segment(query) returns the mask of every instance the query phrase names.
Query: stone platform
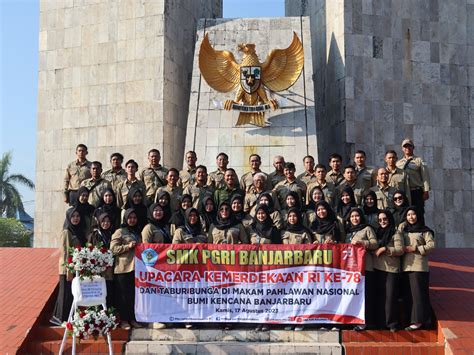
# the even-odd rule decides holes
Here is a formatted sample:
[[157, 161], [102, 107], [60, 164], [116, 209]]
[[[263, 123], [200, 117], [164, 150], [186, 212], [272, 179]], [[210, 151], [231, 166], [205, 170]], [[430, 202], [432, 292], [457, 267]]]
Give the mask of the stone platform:
[[342, 354], [342, 347], [340, 343], [340, 331], [305, 330], [301, 331], [272, 330], [265, 332], [259, 332], [249, 329], [228, 330], [212, 329], [165, 329], [161, 330], [149, 329], [133, 329], [130, 340], [126, 346], [126, 354], [148, 354], [152, 353], [167, 354], [175, 353], [198, 354], [254, 354], [297, 353]]

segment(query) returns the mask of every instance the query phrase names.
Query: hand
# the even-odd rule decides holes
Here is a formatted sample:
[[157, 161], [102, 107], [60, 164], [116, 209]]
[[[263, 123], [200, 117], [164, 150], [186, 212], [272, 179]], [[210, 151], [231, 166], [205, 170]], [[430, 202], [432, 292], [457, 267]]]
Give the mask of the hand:
[[375, 253], [376, 256], [379, 257], [381, 255], [387, 250], [386, 247], [380, 247], [382, 248], [378, 248]]
[[416, 251], [416, 248], [412, 246], [406, 246], [405, 245], [404, 250], [407, 253], [411, 253]]
[[365, 246], [364, 243], [363, 243], [360, 241], [352, 240], [351, 243], [352, 245], [359, 246]]
[[331, 239], [326, 239], [324, 243], [325, 244], [336, 244], [334, 243], [336, 242]]
[[318, 240], [316, 240], [311, 244], [318, 245], [319, 244]]
[[429, 199], [429, 191], [425, 191], [423, 194], [423, 200], [425, 201]]

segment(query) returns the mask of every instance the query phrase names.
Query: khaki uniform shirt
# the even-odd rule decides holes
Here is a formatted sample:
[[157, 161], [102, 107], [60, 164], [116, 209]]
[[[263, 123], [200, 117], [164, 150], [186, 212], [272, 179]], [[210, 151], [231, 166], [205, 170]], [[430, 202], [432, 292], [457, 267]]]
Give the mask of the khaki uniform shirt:
[[428, 255], [435, 247], [435, 242], [433, 236], [431, 232], [428, 231], [423, 233], [411, 232], [403, 232], [405, 246], [412, 246], [416, 248], [416, 251], [412, 253], [405, 253], [402, 258], [402, 271], [406, 272], [410, 271], [421, 272], [429, 272], [428, 259]]
[[184, 188], [185, 188], [190, 185], [195, 183], [195, 180], [196, 168], [192, 168], [188, 166], [188, 167], [185, 171], [184, 169], [179, 172], [179, 178], [178, 185]]
[[270, 181], [273, 189], [279, 182], [286, 180], [285, 179], [285, 177], [283, 173], [279, 174], [276, 170], [268, 175], [268, 181]]
[[[253, 186], [252, 186], [248, 192], [246, 194], [244, 200], [244, 204], [243, 208], [244, 212], [245, 212], [249, 214], [253, 217], [255, 214], [255, 210], [257, 203], [259, 197], [262, 192], [257, 192]], [[277, 196], [274, 191], [264, 191], [270, 194], [273, 200], [274, 204], [274, 209], [276, 210], [280, 210], [280, 207]]]
[[401, 190], [405, 193], [409, 200], [411, 200], [410, 189], [410, 187], [408, 181], [408, 177], [407, 173], [403, 170], [397, 167], [396, 166], [394, 171], [390, 171], [388, 167], [385, 167], [389, 174], [389, 177], [388, 184], [393, 187], [397, 190]]
[[192, 201], [193, 207], [199, 209], [201, 201], [202, 201], [204, 197], [209, 196], [213, 197], [215, 191], [214, 187], [209, 185], [199, 186], [195, 183], [193, 183], [184, 188], [183, 193], [183, 195], [188, 194], [192, 196]]
[[216, 190], [225, 187], [224, 177], [225, 173], [219, 170], [215, 170], [217, 171], [211, 172], [208, 176], [208, 180], [207, 185], [213, 186]]
[[[428, 169], [425, 162], [421, 158], [416, 156], [413, 156], [408, 159], [404, 157], [397, 162], [396, 166], [406, 172], [408, 176], [408, 182], [411, 190], [420, 189], [420, 188], [425, 192], [430, 191], [430, 182]], [[407, 165], [405, 169], [403, 168]]]
[[[143, 243], [164, 243], [165, 241], [165, 236], [162, 230], [161, 230], [153, 224], [149, 223], [143, 229], [141, 234]], [[169, 235], [169, 230], [167, 230], [167, 231]]]
[[294, 191], [299, 195], [302, 205], [306, 204], [305, 203], [306, 193], [306, 185], [298, 180], [294, 180], [293, 182], [288, 182], [290, 181], [286, 180], [282, 181], [275, 186], [274, 190], [277, 194], [280, 206], [286, 206], [285, 200], [287, 195], [290, 191]]
[[188, 233], [184, 228], [181, 227], [175, 230], [174, 234], [172, 244], [196, 244], [207, 243], [209, 242], [208, 237], [203, 230], [200, 235], [194, 236]]
[[403, 237], [402, 233], [397, 230], [386, 247], [387, 249], [384, 253], [377, 257], [374, 253], [373, 259], [374, 263], [374, 269], [392, 273], [401, 273], [400, 265], [401, 267], [401, 256], [403, 253], [403, 245], [404, 247]]
[[117, 204], [119, 208], [123, 208], [127, 201], [127, 197], [129, 192], [132, 187], [136, 187], [137, 188], [145, 195], [146, 188], [143, 182], [137, 179], [133, 180], [135, 181], [130, 181], [127, 179], [119, 183], [116, 191], [117, 203]]
[[160, 187], [156, 190], [156, 194], [154, 200], [156, 202], [158, 202], [158, 198], [157, 200], [158, 195], [161, 191], [165, 191], [169, 193], [170, 197], [170, 205], [172, 212], [177, 211], [180, 207], [180, 199], [183, 193], [183, 191], [182, 187], [178, 186], [172, 187], [168, 185], [165, 186], [161, 187]]
[[64, 192], [66, 193], [69, 191], [75, 191], [79, 189], [81, 182], [91, 177], [90, 169], [91, 165], [91, 162], [87, 160], [81, 164], [76, 160], [69, 163], [66, 169], [64, 180]]
[[141, 242], [141, 237], [132, 233], [128, 228], [121, 228], [113, 233], [110, 248], [115, 257], [115, 261], [114, 272], [116, 274], [129, 273], [135, 269], [134, 260], [135, 252], [134, 248], [129, 248], [128, 244], [133, 241], [137, 242], [137, 244]]
[[375, 193], [377, 197], [377, 208], [381, 210], [388, 208], [392, 208], [394, 207], [393, 198], [394, 193], [397, 191], [394, 187], [387, 185], [386, 187], [382, 187], [377, 183], [378, 184], [370, 189], [370, 190], [375, 192]]
[[125, 170], [121, 169], [116, 172], [113, 171], [113, 169], [109, 169], [101, 174], [101, 177], [106, 180], [110, 182], [114, 191], [116, 190], [119, 184], [127, 179], [127, 174]]
[[73, 247], [77, 247], [82, 246], [78, 238], [72, 234], [69, 230], [66, 229], [61, 232], [59, 250], [60, 254], [59, 263], [59, 275], [65, 275], [69, 272], [64, 264], [67, 260], [69, 256], [69, 252], [68, 248]]
[[310, 173], [306, 171], [304, 173], [300, 174], [297, 176], [297, 180], [301, 181], [303, 183], [307, 186], [317, 181], [317, 179], [314, 173]]
[[363, 186], [364, 189], [367, 190], [373, 186], [375, 185], [376, 178], [376, 174], [373, 168], [367, 166], [362, 168], [356, 166], [356, 171], [357, 177], [356, 179], [359, 186]]
[[317, 186], [321, 187], [323, 191], [325, 199], [325, 201], [329, 203], [331, 207], [334, 207], [336, 199], [336, 188], [334, 184], [330, 182], [326, 182], [322, 184], [316, 181], [311, 183], [310, 183], [307, 188], [306, 199], [306, 205], [307, 203], [308, 205], [311, 200], [311, 196], [310, 195], [313, 188]]
[[338, 187], [344, 180], [343, 174], [340, 172], [336, 172], [332, 170], [331, 170], [327, 173], [326, 178], [326, 180], [330, 182], [336, 187]]
[[338, 201], [345, 186], [348, 185], [353, 189], [356, 204], [359, 206], [362, 204], [362, 198], [365, 190], [363, 186], [359, 184], [358, 185], [357, 179], [354, 183], [350, 184], [347, 183], [347, 181], [342, 182], [337, 188], [337, 192], [336, 201]]
[[229, 229], [220, 230], [213, 225], [210, 228], [209, 236], [213, 244], [249, 244], [249, 239], [244, 227], [240, 222], [232, 227], [228, 228]]
[[144, 182], [146, 189], [146, 195], [150, 201], [153, 200], [154, 197], [158, 188], [166, 185], [167, 183], [166, 177], [168, 172], [168, 170], [162, 166], [160, 164], [157, 168], [153, 168], [150, 166], [142, 170], [139, 174], [139, 179]]
[[271, 185], [270, 179], [269, 179], [267, 174], [261, 171], [257, 172], [253, 172], [251, 171], [249, 172], [248, 172], [243, 175], [242, 176], [240, 180], [240, 185], [241, 189], [245, 192], [248, 192], [253, 185], [253, 178], [255, 174], [259, 173], [263, 173], [266, 177], [266, 189], [270, 190], [272, 188]]
[[[321, 244], [323, 244], [329, 241], [335, 241], [334, 237], [333, 235], [329, 233], [323, 234], [314, 233], [314, 243]], [[346, 236], [345, 231], [343, 224], [339, 221], [337, 221], [337, 227], [339, 231], [341, 241], [344, 241]]]
[[311, 244], [312, 242], [312, 236], [307, 232], [299, 233], [295, 233], [288, 231], [282, 231], [281, 236], [283, 244]]
[[113, 188], [109, 181], [101, 178], [95, 181], [90, 178], [85, 180], [81, 184], [81, 186], [85, 186], [89, 191], [89, 197], [88, 202], [96, 208], [101, 200], [101, 198], [103, 193], [108, 189]]
[[373, 271], [373, 260], [374, 256], [372, 251], [377, 249], [378, 243], [374, 230], [369, 225], [363, 229], [354, 233], [350, 233], [346, 234], [346, 243], [350, 243], [354, 241], [361, 242], [364, 246], [366, 250], [365, 259], [365, 271]]

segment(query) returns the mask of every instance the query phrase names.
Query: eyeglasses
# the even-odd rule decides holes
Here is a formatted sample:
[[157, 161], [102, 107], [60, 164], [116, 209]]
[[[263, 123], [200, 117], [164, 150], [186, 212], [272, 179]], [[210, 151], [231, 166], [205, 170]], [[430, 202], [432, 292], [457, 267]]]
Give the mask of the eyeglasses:
[[397, 196], [393, 198], [394, 201], [403, 200], [403, 197], [401, 196]]

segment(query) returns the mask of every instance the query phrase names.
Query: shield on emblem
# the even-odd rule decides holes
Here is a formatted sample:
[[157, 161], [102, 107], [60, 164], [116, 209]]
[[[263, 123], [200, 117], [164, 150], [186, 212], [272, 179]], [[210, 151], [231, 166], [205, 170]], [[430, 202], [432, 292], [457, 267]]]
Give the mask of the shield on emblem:
[[261, 66], [241, 66], [240, 69], [240, 79], [241, 85], [245, 92], [249, 94], [254, 93], [258, 89], [260, 85], [261, 71]]

